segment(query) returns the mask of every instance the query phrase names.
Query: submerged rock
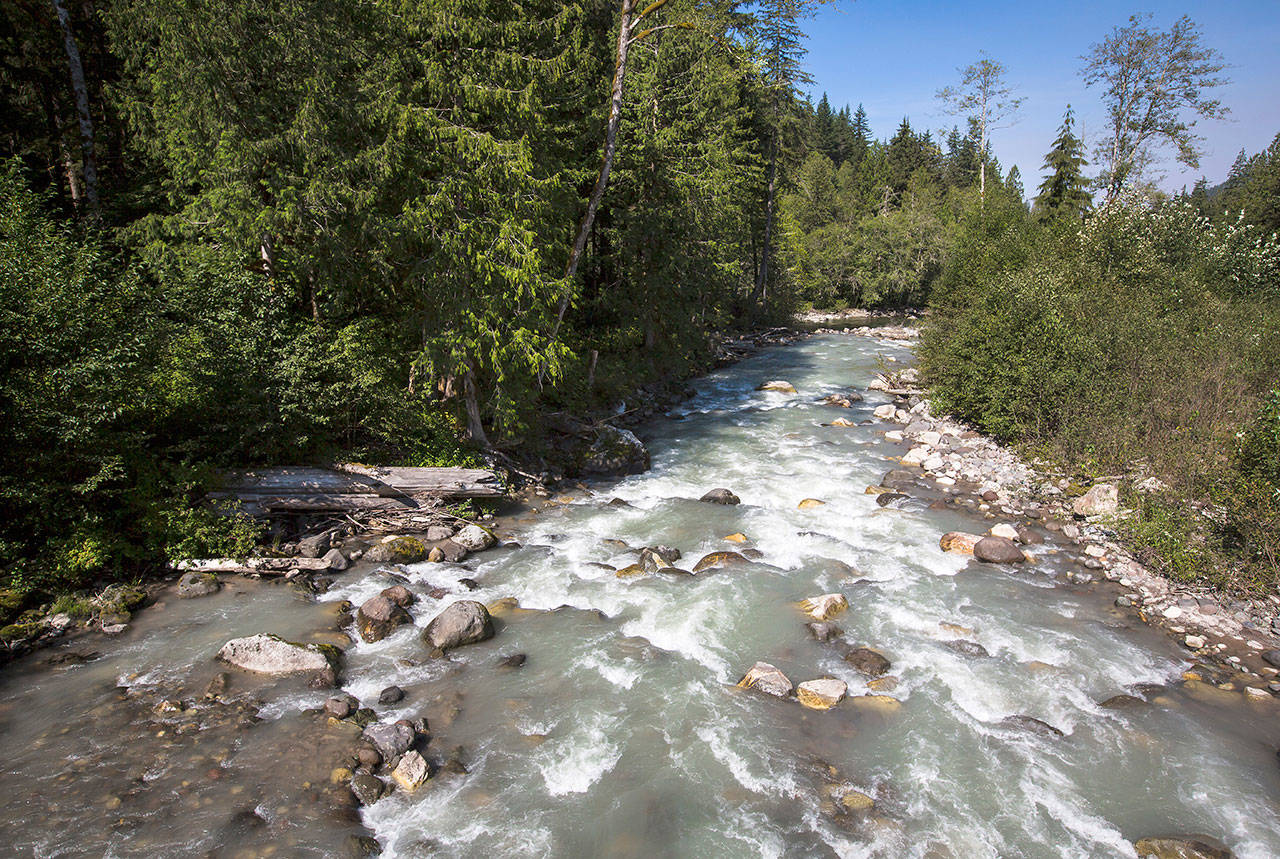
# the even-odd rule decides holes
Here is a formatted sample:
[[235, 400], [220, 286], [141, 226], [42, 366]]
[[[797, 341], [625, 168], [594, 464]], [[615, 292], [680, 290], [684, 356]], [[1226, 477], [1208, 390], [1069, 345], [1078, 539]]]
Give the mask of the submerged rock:
[[811, 637], [820, 642], [826, 643], [839, 638], [843, 633], [842, 629], [834, 624], [823, 622], [810, 622], [805, 624], [806, 629]]
[[450, 605], [428, 623], [422, 634], [422, 640], [433, 649], [446, 650], [486, 640], [493, 637], [494, 630], [491, 618], [485, 606], [479, 602], [468, 600], [461, 600]]
[[386, 788], [385, 784], [378, 777], [365, 773], [356, 774], [350, 781], [350, 788], [355, 797], [361, 804], [366, 806], [375, 804], [385, 794]]
[[950, 649], [962, 655], [974, 658], [990, 658], [990, 654], [984, 646], [977, 642], [961, 639], [945, 641], [944, 645]]
[[802, 705], [811, 709], [827, 710], [835, 706], [845, 697], [847, 690], [847, 684], [835, 678], [828, 677], [802, 682], [796, 688], [797, 698]]
[[292, 643], [272, 634], [259, 634], [252, 636], [230, 640], [218, 651], [217, 658], [243, 670], [274, 675], [307, 672], [322, 672], [328, 670], [336, 672], [339, 652], [334, 648], [322, 645]]
[[747, 558], [737, 552], [727, 551], [717, 551], [705, 555], [693, 568], [693, 573], [699, 573], [712, 568], [718, 568], [748, 563]]
[[1233, 859], [1234, 855], [1224, 844], [1206, 835], [1195, 834], [1193, 835], [1176, 835], [1156, 836], [1139, 839], [1134, 845], [1140, 859]]
[[387, 706], [401, 702], [405, 696], [404, 690], [398, 686], [392, 685], [382, 690], [379, 695], [378, 702], [380, 705]]
[[813, 498], [805, 498], [798, 503], [798, 509], [811, 509], [824, 506], [826, 502]]
[[770, 695], [777, 697], [788, 697], [793, 689], [793, 685], [783, 672], [771, 664], [763, 662], [756, 662], [736, 685], [742, 688], [753, 688]]
[[755, 389], [758, 391], [776, 392], [797, 394], [797, 390], [792, 383], [784, 380], [775, 380], [763, 383]]
[[1025, 715], [1009, 715], [1002, 720], [1002, 724], [1038, 735], [1045, 738], [1054, 739], [1062, 738], [1066, 735], [1059, 729], [1041, 720]]
[[740, 503], [740, 499], [730, 490], [723, 488], [716, 488], [705, 493], [699, 500], [703, 502], [725, 505], [736, 505]]

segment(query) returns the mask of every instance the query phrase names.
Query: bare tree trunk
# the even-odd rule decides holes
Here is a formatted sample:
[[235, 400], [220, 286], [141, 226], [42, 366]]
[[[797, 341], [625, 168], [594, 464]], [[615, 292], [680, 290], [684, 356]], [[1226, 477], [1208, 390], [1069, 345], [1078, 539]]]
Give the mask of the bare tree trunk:
[[588, 206], [571, 250], [565, 273], [566, 285], [558, 306], [556, 322], [552, 334], [552, 340], [557, 336], [572, 294], [572, 283], [599, 207], [606, 189], [616, 150], [617, 135], [623, 106], [625, 74], [631, 41], [635, 0], [621, 0], [621, 20], [616, 52], [615, 73], [612, 84], [609, 118], [607, 123], [604, 150], [601, 168], [589, 199]]
[[467, 421], [467, 434], [468, 438], [485, 448], [489, 448], [489, 442], [483, 427], [479, 405], [473, 366], [469, 363], [463, 378], [464, 399]]
[[94, 141], [94, 132], [82, 63], [68, 13], [62, 0], [51, 0], [63, 34], [72, 85], [75, 97], [80, 130], [82, 154], [82, 168], [85, 198], [90, 216], [96, 218], [99, 213], [99, 202]]
[[777, 159], [777, 132], [775, 128], [770, 141], [770, 156], [769, 177], [766, 196], [765, 219], [763, 241], [760, 264], [757, 271], [757, 280], [753, 300], [757, 304], [762, 304], [767, 301], [767, 284], [769, 275], [776, 189]]
[[276, 263], [271, 236], [269, 233], [262, 233], [260, 240], [260, 257], [262, 261], [264, 274], [268, 277], [274, 277], [276, 273]]

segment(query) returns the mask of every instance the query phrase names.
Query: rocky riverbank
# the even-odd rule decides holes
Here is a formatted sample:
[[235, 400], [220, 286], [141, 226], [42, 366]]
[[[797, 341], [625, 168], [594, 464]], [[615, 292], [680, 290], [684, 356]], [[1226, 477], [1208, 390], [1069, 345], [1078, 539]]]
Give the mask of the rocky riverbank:
[[[1037, 531], [1052, 532], [1078, 569], [1067, 574], [1072, 585], [1108, 582], [1120, 590], [1114, 604], [1177, 638], [1203, 667], [1188, 673], [1188, 682], [1210, 682], [1219, 690], [1259, 699], [1280, 694], [1280, 595], [1252, 601], [1231, 599], [1197, 586], [1172, 581], [1141, 563], [1123, 543], [1115, 524], [1128, 513], [1119, 504], [1119, 487], [1107, 482], [1084, 488], [1040, 465], [1026, 462], [1009, 449], [947, 417], [933, 414], [927, 391], [920, 387], [918, 371], [909, 368], [882, 374], [870, 387], [894, 399], [876, 409], [876, 419], [892, 427], [884, 430], [885, 438], [902, 446], [902, 472], [889, 471], [878, 490], [890, 497], [906, 482], [922, 479], [950, 496], [947, 501], [975, 509], [991, 520], [997, 520], [982, 550], [977, 547], [983, 535], [960, 535], [944, 542], [944, 547], [993, 562], [1021, 562], [1015, 552], [1033, 556], [1042, 540]], [[842, 332], [899, 341], [905, 338], [873, 328]]]

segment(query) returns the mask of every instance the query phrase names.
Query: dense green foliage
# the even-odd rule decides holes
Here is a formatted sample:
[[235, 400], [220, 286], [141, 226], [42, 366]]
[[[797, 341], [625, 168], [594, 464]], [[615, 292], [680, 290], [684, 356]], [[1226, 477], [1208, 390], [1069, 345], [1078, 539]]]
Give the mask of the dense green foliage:
[[[1275, 586], [1279, 580], [1280, 514], [1273, 398], [1257, 411], [1280, 374], [1280, 246], [1257, 225], [1204, 219], [1187, 199], [1159, 202], [1124, 197], [1103, 207], [1080, 228], [1061, 223], [1009, 225], [994, 256], [955, 254], [950, 291], [937, 296], [923, 351], [924, 368], [936, 388], [938, 405], [1008, 440], [1029, 444], [1086, 473], [1131, 472], [1135, 480], [1154, 475], [1168, 488], [1141, 498], [1139, 519], [1128, 523], [1133, 537], [1172, 572], [1237, 587]], [[1186, 499], [1199, 501], [1201, 514], [1184, 508]]]

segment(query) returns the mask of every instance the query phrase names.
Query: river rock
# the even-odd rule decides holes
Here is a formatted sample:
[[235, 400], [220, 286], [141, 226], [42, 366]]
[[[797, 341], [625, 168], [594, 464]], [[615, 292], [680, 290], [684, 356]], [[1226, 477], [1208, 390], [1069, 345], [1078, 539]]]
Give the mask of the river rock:
[[944, 645], [955, 652], [968, 657], [977, 658], [990, 658], [990, 654], [985, 647], [978, 643], [973, 641], [960, 639], [945, 641]]
[[1142, 698], [1127, 694], [1117, 694], [1101, 702], [1100, 706], [1109, 709], [1126, 709], [1143, 705], [1146, 703]]
[[886, 674], [891, 669], [891, 663], [886, 657], [871, 648], [860, 647], [852, 649], [843, 655], [844, 661], [862, 673], [874, 677]]
[[845, 697], [848, 685], [839, 679], [827, 677], [803, 682], [796, 687], [797, 698], [802, 705], [811, 709], [827, 710], [835, 706]]
[[940, 538], [939, 545], [944, 551], [957, 554], [972, 555], [977, 544], [984, 539], [982, 536], [960, 532], [948, 532]]
[[522, 667], [527, 660], [527, 655], [523, 653], [516, 653], [501, 659], [498, 663], [498, 667], [508, 669], [513, 669]]
[[739, 497], [729, 490], [724, 488], [717, 488], [705, 493], [699, 500], [703, 502], [725, 505], [736, 505], [740, 503]]
[[590, 446], [581, 454], [579, 465], [581, 471], [592, 474], [611, 475], [636, 474], [647, 470], [651, 464], [650, 453], [638, 437], [629, 430], [605, 424], [597, 428]]
[[328, 530], [320, 534], [313, 535], [300, 539], [297, 544], [297, 554], [306, 558], [320, 558], [331, 549], [334, 535], [333, 530]]
[[1119, 491], [1115, 485], [1106, 483], [1099, 483], [1090, 488], [1087, 492], [1072, 503], [1072, 510], [1076, 515], [1084, 517], [1113, 515], [1117, 512], [1119, 505]]
[[978, 541], [973, 548], [973, 556], [979, 561], [1002, 564], [1017, 563], [1025, 561], [1026, 557], [1020, 548], [1011, 540], [1004, 537], [994, 536], [987, 536]]
[[471, 552], [483, 551], [496, 543], [496, 538], [487, 530], [475, 524], [468, 524], [451, 537], [454, 542]]
[[843, 630], [838, 626], [834, 624], [823, 622], [810, 622], [805, 624], [806, 629], [811, 637], [820, 642], [826, 643], [839, 638], [843, 634]]
[[756, 662], [736, 685], [742, 688], [752, 688], [777, 697], [788, 697], [793, 689], [792, 683], [779, 669], [772, 665], [764, 662]]
[[411, 622], [412, 618], [406, 610], [383, 594], [367, 600], [359, 609], [356, 616], [356, 625], [361, 638], [368, 643], [373, 643], [381, 640], [391, 633], [397, 626]]
[[1233, 859], [1234, 854], [1222, 843], [1206, 835], [1196, 834], [1192, 835], [1168, 835], [1143, 838], [1135, 842], [1135, 848], [1140, 859]]
[[757, 387], [756, 391], [762, 391], [788, 393], [792, 394], [797, 393], [797, 389], [790, 382], [782, 380], [776, 380], [763, 383]]
[[382, 723], [370, 725], [364, 730], [362, 735], [364, 739], [374, 746], [386, 761], [390, 761], [402, 755], [410, 749], [415, 739], [415, 732], [409, 725], [397, 722], [392, 724]]
[[877, 506], [884, 508], [901, 506], [900, 505], [911, 497], [903, 493], [890, 491], [879, 493], [876, 498], [876, 502]]
[[824, 506], [826, 502], [813, 498], [805, 498], [798, 503], [798, 509], [811, 509]]
[[218, 651], [217, 658], [241, 669], [257, 673], [277, 675], [306, 672], [336, 671], [338, 658], [336, 649], [316, 644], [297, 644], [270, 634], [260, 634], [252, 636], [230, 640]]
[[641, 550], [639, 564], [644, 572], [654, 572], [671, 567], [671, 563], [661, 554], [647, 547]]
[[494, 629], [489, 613], [483, 604], [469, 600], [461, 600], [450, 605], [428, 623], [422, 634], [422, 640], [433, 649], [446, 650], [486, 640], [493, 637]]
[[1012, 541], [1018, 539], [1018, 531], [1016, 527], [1010, 524], [1002, 523], [992, 527], [988, 533], [992, 536], [1001, 537]]
[[1280, 668], [1280, 649], [1267, 650], [1261, 654], [1262, 659], [1272, 666]]
[[409, 589], [402, 585], [395, 585], [385, 589], [380, 592], [380, 596], [384, 597], [402, 608], [406, 608], [416, 602], [416, 596]]
[[405, 696], [404, 690], [400, 686], [392, 685], [382, 690], [379, 695], [378, 701], [379, 705], [388, 706], [401, 702]]
[[350, 781], [350, 788], [353, 794], [362, 805], [369, 806], [377, 802], [385, 794], [385, 785], [378, 777], [365, 773], [356, 774]]
[[325, 714], [337, 719], [344, 719], [356, 712], [359, 707], [359, 701], [350, 695], [345, 693], [328, 698], [323, 707]]
[[850, 703], [857, 709], [864, 712], [885, 716], [896, 714], [902, 708], [902, 702], [898, 699], [888, 695], [878, 694], [870, 694], [851, 698]]
[[369, 548], [363, 556], [363, 560], [375, 563], [385, 563], [406, 564], [417, 563], [426, 559], [428, 552], [426, 545], [416, 538], [400, 536], [378, 544]]
[[885, 420], [893, 420], [896, 414], [896, 407], [892, 404], [884, 404], [876, 408], [873, 412], [873, 416], [878, 419]]
[[428, 779], [430, 774], [427, 762], [417, 751], [408, 751], [402, 758], [392, 773], [392, 777], [401, 788], [411, 792], [422, 786]]
[[693, 568], [693, 573], [699, 573], [712, 568], [718, 568], [748, 563], [747, 558], [740, 553], [729, 551], [717, 551], [705, 555]]
[[849, 428], [856, 427], [855, 423], [843, 417], [838, 417], [828, 423], [821, 424], [825, 427]]
[[818, 621], [826, 621], [842, 613], [848, 609], [849, 605], [846, 597], [841, 594], [825, 594], [804, 599], [799, 604], [801, 610]]
[[221, 586], [216, 574], [204, 572], [191, 571], [184, 574], [179, 580], [177, 586], [177, 593], [180, 598], [198, 598], [216, 593]]
[[853, 392], [843, 394], [832, 394], [828, 395], [819, 401], [819, 404], [844, 408], [851, 408], [855, 402], [859, 402], [863, 399], [861, 395]]
[[[682, 552], [678, 549], [663, 545], [655, 545], [642, 550], [642, 557], [645, 552], [650, 552], [657, 556], [669, 564], [673, 564], [682, 558]], [[741, 541], [745, 543], [745, 538]]]
[[333, 548], [324, 554], [323, 560], [329, 570], [337, 572], [344, 571], [349, 568], [351, 562], [343, 552], [337, 548]]
[[884, 488], [895, 491], [905, 489], [916, 485], [916, 475], [911, 472], [901, 469], [894, 469], [886, 473], [881, 479], [880, 484]]
[[1005, 717], [1002, 721], [1004, 725], [1026, 731], [1048, 739], [1057, 739], [1065, 736], [1063, 732], [1055, 727], [1041, 720], [1025, 715], [1018, 714]]

